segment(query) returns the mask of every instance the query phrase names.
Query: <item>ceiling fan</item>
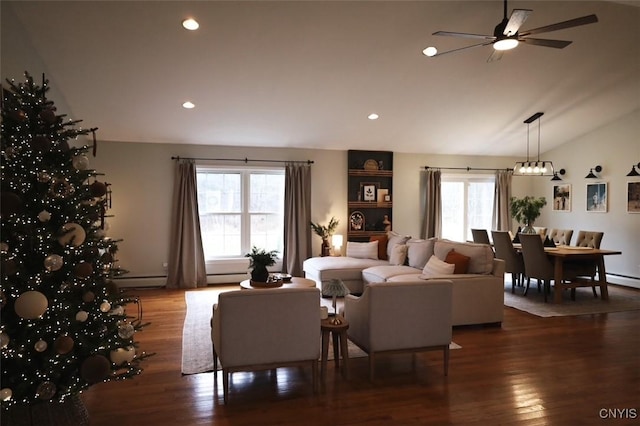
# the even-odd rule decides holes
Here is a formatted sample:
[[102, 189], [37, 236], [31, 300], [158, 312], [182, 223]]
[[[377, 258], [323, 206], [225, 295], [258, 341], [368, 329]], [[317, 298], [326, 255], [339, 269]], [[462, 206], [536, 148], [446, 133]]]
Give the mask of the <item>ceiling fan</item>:
[[432, 57], [483, 46], [492, 45], [494, 49], [486, 62], [499, 61], [505, 51], [515, 48], [520, 42], [528, 44], [561, 49], [569, 45], [573, 41], [532, 38], [531, 35], [555, 31], [598, 22], [597, 16], [593, 14], [545, 26], [521, 32], [518, 31], [533, 10], [526, 9], [514, 9], [507, 20], [507, 0], [504, 0], [504, 19], [495, 27], [493, 35], [486, 35], [444, 31], [437, 31], [432, 34], [438, 36], [447, 36], [486, 40], [480, 43], [439, 53], [434, 47], [429, 47], [423, 50], [424, 55]]

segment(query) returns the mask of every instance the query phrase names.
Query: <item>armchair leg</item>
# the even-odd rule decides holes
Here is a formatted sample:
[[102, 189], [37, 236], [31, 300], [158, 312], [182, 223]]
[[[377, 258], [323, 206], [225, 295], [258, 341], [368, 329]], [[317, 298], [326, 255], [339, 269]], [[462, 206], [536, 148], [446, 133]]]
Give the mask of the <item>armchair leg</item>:
[[526, 296], [528, 292], [530, 284], [530, 277], [527, 277], [526, 281], [526, 285], [523, 295]]
[[227, 404], [228, 400], [229, 384], [229, 377], [230, 373], [227, 369], [223, 368], [222, 372], [223, 378], [223, 400], [224, 404]]

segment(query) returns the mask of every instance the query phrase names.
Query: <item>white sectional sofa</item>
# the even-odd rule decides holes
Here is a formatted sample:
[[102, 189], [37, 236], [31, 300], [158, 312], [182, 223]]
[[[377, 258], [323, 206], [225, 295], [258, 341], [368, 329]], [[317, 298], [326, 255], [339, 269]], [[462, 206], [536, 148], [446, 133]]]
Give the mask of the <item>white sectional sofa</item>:
[[[361, 294], [365, 286], [371, 283], [443, 279], [451, 280], [453, 284], [453, 325], [465, 325], [495, 323], [501, 323], [503, 319], [504, 301], [504, 280], [505, 266], [504, 261], [495, 258], [491, 247], [485, 244], [465, 243], [433, 238], [426, 240], [413, 239], [390, 232], [386, 241], [375, 241], [368, 243], [347, 243], [347, 257], [319, 257], [307, 259], [303, 264], [303, 269], [307, 278], [315, 280], [319, 288], [325, 283], [333, 279], [341, 279], [353, 294]], [[377, 244], [386, 244], [378, 250]]]

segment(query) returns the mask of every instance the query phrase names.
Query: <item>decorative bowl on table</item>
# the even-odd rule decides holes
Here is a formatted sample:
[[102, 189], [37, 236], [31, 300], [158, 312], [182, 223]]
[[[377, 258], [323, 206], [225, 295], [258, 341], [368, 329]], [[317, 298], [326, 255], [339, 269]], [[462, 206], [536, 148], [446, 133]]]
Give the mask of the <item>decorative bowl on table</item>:
[[277, 273], [272, 275], [273, 279], [278, 280], [280, 280], [286, 283], [289, 282], [291, 282], [292, 278], [292, 276], [291, 274], [283, 273]]
[[274, 279], [270, 276], [269, 280], [266, 282], [261, 282], [250, 280], [251, 286], [257, 288], [275, 288], [280, 287], [284, 284], [282, 279]]

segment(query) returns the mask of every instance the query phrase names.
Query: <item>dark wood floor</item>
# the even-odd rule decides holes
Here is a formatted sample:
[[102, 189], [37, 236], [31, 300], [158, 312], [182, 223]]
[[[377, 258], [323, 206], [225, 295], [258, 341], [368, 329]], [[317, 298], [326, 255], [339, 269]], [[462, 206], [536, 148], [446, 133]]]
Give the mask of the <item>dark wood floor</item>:
[[410, 354], [378, 359], [375, 385], [368, 382], [367, 358], [351, 359], [350, 381], [344, 380], [331, 365], [325, 390], [315, 396], [311, 390], [309, 369], [279, 369], [275, 372], [237, 373], [232, 376], [229, 404], [223, 405], [221, 375], [214, 389], [213, 373], [181, 376], [181, 337], [185, 311], [184, 292], [175, 290], [155, 289], [132, 291], [143, 299], [144, 319], [152, 324], [136, 336], [145, 351], [158, 353], [145, 362], [145, 371], [133, 380], [95, 385], [82, 394], [93, 426], [164, 425], [254, 425], [277, 424], [306, 425], [378, 425], [447, 424], [470, 425], [576, 425], [637, 424], [638, 419], [601, 419], [611, 409], [621, 409], [640, 418], [640, 311], [570, 317], [540, 318], [506, 307], [503, 327], [467, 327], [454, 329], [454, 341], [463, 347], [452, 351], [449, 376], [444, 378], [441, 353], [421, 353], [413, 371]]

